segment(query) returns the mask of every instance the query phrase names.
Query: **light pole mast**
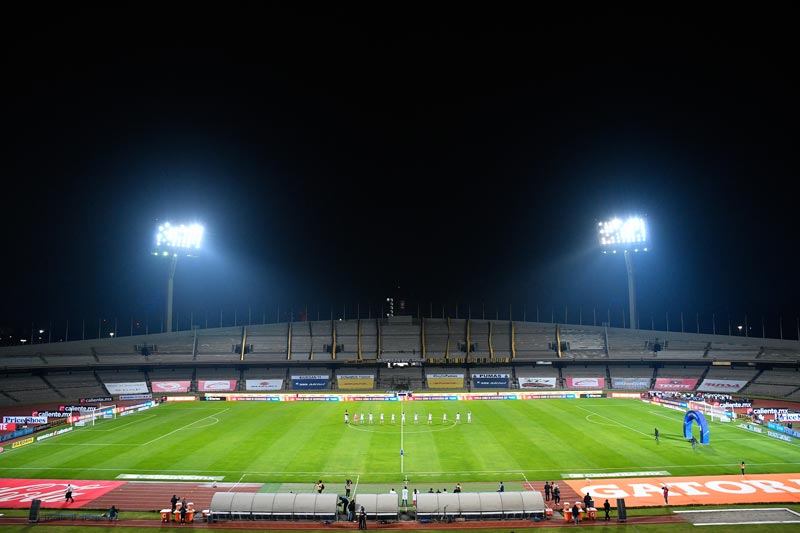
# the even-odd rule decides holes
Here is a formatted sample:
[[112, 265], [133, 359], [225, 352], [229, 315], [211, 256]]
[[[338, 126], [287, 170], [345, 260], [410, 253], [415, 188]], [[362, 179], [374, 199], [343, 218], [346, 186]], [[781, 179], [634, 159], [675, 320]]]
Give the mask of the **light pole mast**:
[[167, 288], [166, 332], [173, 332], [173, 304], [174, 278], [179, 256], [194, 256], [200, 248], [204, 230], [203, 226], [198, 224], [184, 225], [174, 225], [167, 222], [159, 226], [156, 235], [155, 249], [153, 254], [158, 256], [169, 257], [169, 268]]
[[174, 277], [178, 259], [177, 253], [172, 255], [170, 262], [167, 289], [167, 301], [166, 332], [172, 332], [173, 308]]
[[628, 282], [629, 311], [630, 315], [630, 325], [631, 329], [638, 329], [636, 309], [635, 284], [634, 274], [632, 262], [632, 256], [629, 251], [625, 250], [624, 255], [626, 266]]
[[648, 251], [645, 218], [632, 216], [624, 220], [616, 217], [610, 220], [598, 223], [599, 241], [604, 254], [610, 253], [615, 254], [622, 250], [625, 260], [628, 282], [629, 316], [631, 329], [638, 329], [638, 324], [636, 308], [635, 281], [632, 257], [633, 253]]

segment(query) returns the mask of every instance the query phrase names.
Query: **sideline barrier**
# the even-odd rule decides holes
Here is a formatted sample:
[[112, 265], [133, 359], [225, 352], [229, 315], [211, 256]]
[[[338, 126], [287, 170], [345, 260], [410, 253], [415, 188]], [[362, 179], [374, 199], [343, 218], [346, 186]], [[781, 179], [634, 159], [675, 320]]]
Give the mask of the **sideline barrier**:
[[218, 492], [213, 495], [208, 512], [208, 519], [213, 522], [220, 521], [251, 520], [335, 520], [337, 515], [338, 499], [337, 494], [297, 493], [244, 493]]
[[360, 493], [356, 495], [356, 508], [364, 507], [368, 520], [392, 520], [397, 521], [399, 517], [398, 498], [396, 494], [362, 494]]
[[438, 494], [422, 493], [418, 495], [416, 516], [419, 521], [425, 520], [462, 519], [516, 519], [535, 518], [544, 519], [546, 515], [545, 503], [542, 494], [537, 491], [515, 492], [442, 493]]

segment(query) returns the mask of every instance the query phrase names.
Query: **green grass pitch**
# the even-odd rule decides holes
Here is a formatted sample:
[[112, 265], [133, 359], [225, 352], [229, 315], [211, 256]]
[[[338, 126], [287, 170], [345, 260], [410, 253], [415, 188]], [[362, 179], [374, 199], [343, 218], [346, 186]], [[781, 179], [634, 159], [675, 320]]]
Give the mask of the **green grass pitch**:
[[[261, 482], [311, 491], [313, 482], [321, 478], [332, 488], [347, 478], [367, 484], [399, 484], [406, 477], [419, 485], [474, 483], [472, 490], [494, 490], [499, 479], [512, 491], [523, 481], [561, 480], [564, 474], [665, 471], [673, 475], [737, 474], [740, 461], [748, 463], [748, 473], [800, 472], [800, 447], [735, 427], [736, 423], [710, 422], [711, 444], [693, 450], [682, 434], [683, 413], [634, 400], [598, 399], [567, 400], [431, 401], [399, 402], [217, 402], [172, 403], [112, 420], [105, 420], [44, 441], [0, 454], [1, 477], [56, 479], [116, 479], [120, 474], [217, 476], [225, 482]], [[373, 413], [374, 424], [352, 424], [352, 415]], [[351, 425], [344, 424], [344, 409], [350, 411]], [[660, 443], [654, 441], [653, 428], [661, 430]], [[400, 425], [401, 410], [406, 410], [406, 425]], [[379, 412], [385, 413], [384, 425], [379, 424]], [[433, 424], [426, 423], [429, 411], [433, 416]], [[414, 412], [419, 414], [419, 423], [414, 424]], [[470, 410], [473, 423], [465, 421]], [[461, 423], [454, 423], [460, 411]], [[389, 422], [393, 412], [397, 423]]]

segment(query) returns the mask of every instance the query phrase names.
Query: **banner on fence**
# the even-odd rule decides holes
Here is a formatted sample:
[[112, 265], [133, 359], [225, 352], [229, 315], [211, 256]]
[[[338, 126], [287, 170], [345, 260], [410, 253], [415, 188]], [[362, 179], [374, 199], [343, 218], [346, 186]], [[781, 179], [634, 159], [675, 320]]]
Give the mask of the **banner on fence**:
[[370, 389], [374, 388], [374, 374], [368, 374], [366, 375], [337, 375], [337, 384], [339, 389], [351, 390], [354, 389]]
[[191, 382], [188, 380], [184, 381], [155, 381], [151, 382], [153, 393], [184, 393], [189, 391]]
[[579, 388], [600, 389], [604, 388], [605, 379], [601, 377], [584, 377], [574, 378], [566, 377], [566, 384], [567, 388]]
[[556, 388], [557, 377], [518, 377], [518, 381], [521, 389], [552, 389]]
[[707, 392], [722, 392], [726, 393], [739, 391], [746, 385], [747, 381], [745, 380], [730, 380], [705, 378], [697, 389], [698, 391]]
[[108, 383], [104, 383], [104, 385], [110, 394], [114, 395], [129, 394], [135, 394], [150, 393], [146, 383], [147, 382], [130, 382]]
[[283, 389], [283, 379], [246, 379], [246, 391], [277, 391]]

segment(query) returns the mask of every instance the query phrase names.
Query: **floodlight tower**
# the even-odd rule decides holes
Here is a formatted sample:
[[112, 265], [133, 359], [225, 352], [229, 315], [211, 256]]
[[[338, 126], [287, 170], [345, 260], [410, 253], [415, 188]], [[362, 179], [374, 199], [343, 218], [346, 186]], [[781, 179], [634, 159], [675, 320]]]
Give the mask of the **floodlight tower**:
[[632, 253], [647, 252], [647, 231], [644, 217], [632, 216], [624, 220], [616, 217], [606, 221], [598, 223], [599, 240], [604, 254], [610, 253], [615, 254], [622, 251], [625, 258], [628, 280], [628, 287], [630, 322], [630, 329], [637, 329], [635, 287], [634, 274], [632, 260]]
[[174, 277], [179, 256], [195, 256], [199, 250], [204, 231], [203, 226], [199, 224], [175, 225], [166, 222], [158, 226], [156, 234], [154, 255], [170, 258], [170, 263], [167, 290], [167, 309], [166, 332], [172, 332], [173, 300]]

